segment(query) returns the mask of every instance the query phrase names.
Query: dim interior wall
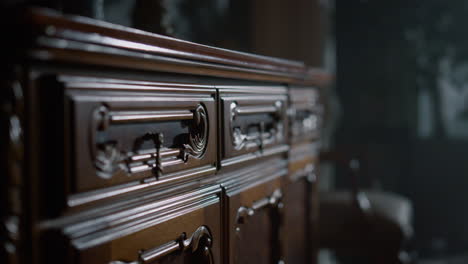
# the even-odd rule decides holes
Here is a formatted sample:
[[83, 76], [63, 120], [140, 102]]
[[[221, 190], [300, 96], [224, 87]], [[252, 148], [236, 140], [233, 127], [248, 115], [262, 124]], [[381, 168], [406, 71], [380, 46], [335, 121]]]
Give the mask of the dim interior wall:
[[265, 0], [255, 0], [250, 2], [252, 6], [251, 19], [251, 35], [253, 50], [254, 52], [266, 55], [303, 61], [310, 66], [321, 66], [323, 63], [323, 39], [324, 19], [322, 16], [320, 0], [295, 0], [291, 1]]

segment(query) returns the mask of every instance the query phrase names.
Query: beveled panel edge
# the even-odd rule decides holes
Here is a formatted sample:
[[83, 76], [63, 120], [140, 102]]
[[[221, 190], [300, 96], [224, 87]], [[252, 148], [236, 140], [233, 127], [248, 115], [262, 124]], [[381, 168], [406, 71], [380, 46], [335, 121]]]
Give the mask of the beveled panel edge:
[[249, 153], [234, 157], [221, 160], [221, 167], [227, 168], [241, 163], [252, 161], [256, 159], [262, 158], [266, 158], [272, 156], [281, 154], [285, 154], [289, 150], [290, 146], [285, 144], [283, 145], [276, 146], [270, 147], [265, 149], [261, 152], [258, 151]]
[[110, 207], [95, 208], [83, 211], [56, 219], [43, 221], [37, 225], [40, 230], [53, 230], [60, 229], [71, 241], [73, 246], [78, 249], [84, 249], [92, 247], [129, 235], [169, 220], [203, 208], [221, 202], [218, 195], [221, 191], [220, 185], [211, 185], [192, 191], [180, 192], [176, 195], [162, 197], [158, 197], [154, 195], [143, 196], [128, 202], [123, 201]]
[[[207, 93], [214, 94], [216, 90], [214, 85], [207, 85], [177, 82], [158, 82], [150, 81], [132, 80], [123, 78], [121, 79], [105, 77], [100, 77], [81, 75], [62, 74], [58, 76], [58, 81], [65, 83], [67, 88], [74, 89], [88, 89], [92, 90], [97, 89], [102, 90], [129, 91], [133, 92], [134, 91], [151, 92], [155, 91], [172, 93], [173, 92], [196, 93]], [[189, 96], [197, 96], [191, 94]]]
[[248, 163], [242, 168], [233, 170], [227, 169], [223, 169], [217, 173], [217, 182], [231, 194], [241, 192], [241, 191], [268, 181], [288, 175], [288, 160], [278, 157], [271, 157], [260, 160], [256, 163]]
[[[298, 74], [294, 74], [261, 70], [194, 61], [130, 51], [90, 44], [68, 41], [57, 39], [45, 39], [42, 44], [44, 45], [36, 47], [30, 50], [28, 57], [34, 60], [50, 62], [73, 63], [88, 65], [112, 67], [133, 70], [142, 70], [156, 72], [176, 73], [203, 76], [250, 80], [293, 83], [302, 77]], [[63, 48], [63, 42], [66, 42], [66, 49]]]
[[216, 171], [216, 167], [208, 164], [207, 166], [199, 167], [193, 169], [172, 173], [167, 175], [162, 179], [159, 180], [153, 179], [145, 181], [136, 181], [115, 186], [69, 195], [67, 198], [67, 205], [70, 207], [75, 207], [102, 200], [116, 197], [121, 195], [130, 194], [139, 191], [161, 186], [162, 185], [166, 186], [198, 179], [202, 177], [214, 174]]

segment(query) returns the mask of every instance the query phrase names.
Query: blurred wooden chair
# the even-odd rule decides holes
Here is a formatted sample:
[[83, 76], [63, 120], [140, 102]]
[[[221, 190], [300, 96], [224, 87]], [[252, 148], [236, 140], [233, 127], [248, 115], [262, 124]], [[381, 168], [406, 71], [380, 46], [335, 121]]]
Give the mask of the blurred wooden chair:
[[413, 209], [411, 201], [404, 197], [394, 193], [379, 191], [365, 191], [360, 189], [358, 182], [361, 170], [361, 163], [362, 157], [353, 156], [343, 152], [322, 152], [320, 156], [321, 162], [331, 162], [346, 169], [352, 182], [350, 190], [332, 191], [320, 193], [320, 208], [319, 219], [320, 247], [332, 250], [337, 256], [358, 257], [364, 257], [372, 263], [380, 264], [413, 263], [412, 258], [407, 249], [413, 235], [412, 217]]

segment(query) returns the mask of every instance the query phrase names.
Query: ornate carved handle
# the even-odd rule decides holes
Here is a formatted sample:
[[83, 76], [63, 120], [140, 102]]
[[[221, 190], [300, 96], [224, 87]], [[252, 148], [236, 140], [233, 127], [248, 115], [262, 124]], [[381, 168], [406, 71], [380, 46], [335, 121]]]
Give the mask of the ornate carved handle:
[[[230, 107], [231, 113], [231, 132], [233, 140], [233, 144], [236, 150], [240, 150], [250, 144], [255, 144], [262, 150], [264, 145], [272, 143], [277, 139], [283, 138], [283, 128], [282, 123], [278, 120], [281, 120], [283, 115], [282, 108], [282, 101], [277, 101], [271, 106], [239, 106], [236, 102], [232, 102]], [[234, 122], [238, 116], [247, 115], [253, 115], [256, 114], [269, 114], [273, 116], [275, 120], [275, 122], [271, 128], [267, 132], [265, 123], [263, 122], [251, 125], [251, 127], [258, 127], [258, 132], [249, 134], [242, 132], [241, 127], [234, 127]]]
[[[206, 148], [208, 136], [208, 119], [206, 111], [202, 105], [198, 105], [194, 110], [149, 111], [110, 111], [106, 106], [102, 106], [96, 109], [93, 114], [93, 121], [90, 134], [91, 155], [95, 158], [95, 164], [98, 176], [106, 179], [111, 177], [117, 170], [121, 169], [126, 171], [131, 174], [144, 171], [153, 170], [158, 177], [165, 167], [183, 163], [187, 161], [189, 157], [201, 158]], [[192, 120], [189, 130], [188, 142], [183, 144], [183, 148], [167, 148], [163, 146], [165, 136], [161, 133], [148, 133], [138, 139], [135, 144], [140, 145], [146, 141], [151, 141], [155, 148], [142, 152], [123, 152], [118, 149], [118, 142], [107, 142], [103, 144], [97, 144], [96, 139], [98, 131], [105, 131], [112, 124], [138, 123], [145, 122], [160, 122], [170, 120]]]
[[274, 207], [281, 208], [282, 206], [281, 200], [282, 198], [282, 193], [280, 189], [277, 189], [269, 196], [259, 200], [253, 203], [252, 207], [247, 207], [241, 206], [238, 210], [237, 214], [236, 219], [237, 224], [242, 224], [246, 223], [247, 219], [252, 216], [257, 212], [262, 210], [266, 208]]
[[207, 263], [213, 263], [213, 258], [211, 250], [212, 244], [212, 237], [210, 232], [207, 227], [201, 225], [188, 239], [185, 233], [182, 233], [179, 238], [175, 240], [162, 245], [158, 247], [140, 252], [139, 257], [137, 261], [130, 262], [116, 261], [112, 261], [108, 264], [146, 264], [153, 263], [170, 254], [176, 252], [185, 252], [189, 251], [193, 253], [199, 252], [204, 261], [205, 259]]

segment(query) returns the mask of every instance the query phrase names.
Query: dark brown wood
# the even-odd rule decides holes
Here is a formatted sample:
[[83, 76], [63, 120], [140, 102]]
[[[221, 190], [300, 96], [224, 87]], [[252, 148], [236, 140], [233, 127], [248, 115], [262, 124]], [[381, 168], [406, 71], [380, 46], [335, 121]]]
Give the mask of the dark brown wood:
[[309, 227], [308, 218], [307, 202], [308, 197], [307, 188], [308, 181], [304, 178], [299, 180], [287, 185], [284, 189], [284, 197], [283, 201], [284, 205], [282, 223], [282, 246], [283, 260], [287, 263], [307, 263], [307, 257], [309, 246], [309, 239], [312, 238], [308, 232]]
[[[74, 113], [74, 123], [70, 123], [70, 131], [75, 131], [74, 146], [69, 150], [76, 155], [73, 164], [80, 165], [72, 169], [75, 189], [71, 193], [79, 193], [144, 179], [157, 181], [153, 184], [166, 184], [195, 178], [208, 172], [214, 172], [216, 165], [217, 122], [214, 98], [215, 90], [207, 86], [185, 85], [90, 78], [65, 76], [59, 78], [66, 90], [65, 94], [70, 113]], [[182, 176], [178, 171], [201, 168], [197, 171], [192, 171], [190, 176]], [[71, 205], [80, 203], [76, 198]], [[92, 197], [88, 194], [88, 201]]]
[[74, 16], [64, 16], [52, 10], [35, 8], [29, 10], [27, 19], [30, 19], [36, 28], [43, 31], [46, 35], [55, 38], [60, 38], [126, 49], [148, 53], [167, 55], [171, 57], [175, 57], [193, 60], [258, 69], [270, 70], [278, 72], [299, 73], [303, 73], [305, 69], [305, 65], [301, 62], [257, 55], [211, 47], [156, 34], [146, 32], [84, 17]]
[[281, 149], [286, 147], [287, 126], [286, 116], [287, 104], [287, 96], [285, 87], [278, 86], [264, 87], [257, 87], [253, 86], [249, 87], [223, 86], [216, 85], [220, 93], [220, 108], [222, 115], [222, 132], [224, 137], [221, 161], [222, 166], [229, 165], [240, 160], [261, 156], [266, 154], [273, 149]]
[[139, 263], [152, 263], [157, 259], [164, 263], [179, 263], [181, 259], [192, 259], [194, 264], [198, 260], [204, 260], [199, 263], [220, 263], [221, 238], [219, 194], [220, 190], [219, 186], [211, 186], [194, 191], [181, 193], [172, 197], [160, 198], [146, 195], [139, 199], [116, 202], [69, 216], [42, 222], [40, 226], [44, 231], [46, 240], [48, 232], [55, 230], [61, 230], [70, 248], [66, 251], [70, 254], [64, 256], [64, 262], [70, 262], [74, 258], [80, 263], [117, 263], [121, 262], [128, 263], [135, 261]]
[[317, 69], [309, 69], [303, 63], [214, 48], [77, 16], [67, 16], [48, 9], [28, 9], [17, 16], [18, 37], [7, 41], [23, 41], [7, 66], [2, 81], [2, 103], [1, 135], [7, 144], [1, 145], [2, 173], [8, 176], [2, 179], [2, 204], [8, 209], [2, 212], [1, 247], [8, 250], [7, 263], [106, 263], [110, 264], [173, 263], [302, 263], [315, 260], [317, 229], [317, 167], [322, 111], [320, 90], [330, 79], [329, 75]]
[[289, 134], [290, 149], [288, 153], [289, 163], [289, 173], [287, 178], [283, 180], [284, 190], [284, 203], [285, 207], [282, 219], [282, 228], [283, 252], [285, 263], [316, 263], [317, 259], [318, 234], [317, 209], [318, 196], [317, 189], [317, 181], [319, 154], [319, 139], [322, 122], [322, 107], [319, 96], [321, 91], [315, 87], [294, 87], [290, 90], [288, 115], [290, 125]]
[[26, 23], [31, 27], [25, 32], [32, 32], [29, 55], [31, 59], [42, 61], [69, 62], [145, 70], [200, 75], [207, 75], [223, 77], [280, 82], [318, 84], [328, 81], [328, 75], [317, 70], [309, 70], [303, 63], [299, 62], [226, 50], [202, 45], [112, 24], [79, 16], [64, 16], [52, 10], [47, 9], [33, 8], [19, 15], [18, 25], [22, 26]]
[[243, 169], [221, 174], [221, 182], [225, 189], [226, 198], [224, 202], [226, 218], [224, 222], [227, 229], [228, 240], [229, 246], [227, 252], [229, 263], [277, 263], [282, 257], [280, 245], [280, 229], [279, 216], [283, 206], [282, 199], [281, 178], [287, 175], [286, 162], [280, 158], [269, 158], [260, 163], [254, 164]]

